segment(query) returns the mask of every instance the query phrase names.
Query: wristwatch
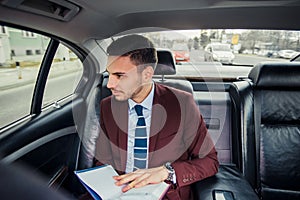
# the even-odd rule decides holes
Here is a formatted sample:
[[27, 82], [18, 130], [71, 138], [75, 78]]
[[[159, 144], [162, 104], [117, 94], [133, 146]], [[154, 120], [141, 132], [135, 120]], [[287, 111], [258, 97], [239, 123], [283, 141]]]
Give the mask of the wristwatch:
[[164, 164], [164, 166], [167, 170], [169, 174], [168, 175], [167, 179], [165, 180], [169, 181], [174, 182], [174, 178], [175, 172], [174, 168], [172, 167], [170, 162], [168, 162]]

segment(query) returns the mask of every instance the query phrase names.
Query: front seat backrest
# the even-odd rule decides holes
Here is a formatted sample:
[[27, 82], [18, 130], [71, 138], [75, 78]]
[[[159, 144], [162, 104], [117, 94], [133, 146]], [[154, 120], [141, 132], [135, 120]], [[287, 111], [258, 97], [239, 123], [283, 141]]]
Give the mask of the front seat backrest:
[[154, 81], [168, 86], [182, 90], [190, 93], [193, 94], [193, 89], [192, 85], [189, 81], [185, 80], [175, 79], [170, 79], [172, 78], [165, 79], [165, 75], [175, 75], [176, 73], [176, 69], [174, 57], [171, 51], [167, 49], [159, 49], [157, 50], [158, 62], [156, 68], [154, 72], [154, 75], [160, 75], [160, 78], [154, 78]]
[[286, 62], [284, 63], [263, 63], [259, 64], [252, 69], [248, 77], [253, 81], [254, 103], [255, 135], [256, 139], [256, 150], [257, 188], [264, 200], [286, 199], [293, 200], [300, 199], [300, 63], [294, 63]]

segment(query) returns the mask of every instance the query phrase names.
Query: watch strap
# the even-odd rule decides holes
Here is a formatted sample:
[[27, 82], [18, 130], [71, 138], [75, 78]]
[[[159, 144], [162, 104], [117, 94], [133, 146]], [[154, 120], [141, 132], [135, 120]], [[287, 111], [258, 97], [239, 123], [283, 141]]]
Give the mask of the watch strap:
[[174, 182], [174, 177], [175, 171], [170, 162], [168, 162], [164, 164], [164, 166], [167, 170], [168, 172], [168, 176], [166, 180], [169, 181]]

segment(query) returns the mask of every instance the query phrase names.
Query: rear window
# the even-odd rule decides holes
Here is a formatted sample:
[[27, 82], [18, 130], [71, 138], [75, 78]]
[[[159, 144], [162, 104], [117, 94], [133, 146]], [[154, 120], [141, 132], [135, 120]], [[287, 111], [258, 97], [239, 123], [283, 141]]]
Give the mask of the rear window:
[[[241, 77], [247, 77], [249, 72], [255, 64], [266, 61], [289, 62], [293, 58], [300, 54], [300, 31], [272, 30], [230, 29], [200, 29], [198, 30], [181, 30], [138, 33], [151, 39], [156, 47], [162, 49], [168, 49], [175, 53], [180, 50], [188, 53], [190, 60], [176, 61], [176, 76], [193, 77], [210, 78], [214, 77], [221, 78], [231, 78], [235, 79]], [[110, 38], [99, 42], [108, 45], [114, 38]]]

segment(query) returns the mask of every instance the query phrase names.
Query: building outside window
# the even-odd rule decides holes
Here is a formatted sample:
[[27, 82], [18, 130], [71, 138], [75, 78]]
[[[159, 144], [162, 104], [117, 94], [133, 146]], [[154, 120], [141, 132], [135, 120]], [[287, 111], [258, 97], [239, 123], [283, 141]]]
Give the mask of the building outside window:
[[22, 33], [23, 37], [30, 38], [35, 38], [38, 36], [34, 33], [29, 31], [22, 31]]
[[6, 34], [7, 32], [5, 26], [0, 26], [0, 33], [2, 34]]

